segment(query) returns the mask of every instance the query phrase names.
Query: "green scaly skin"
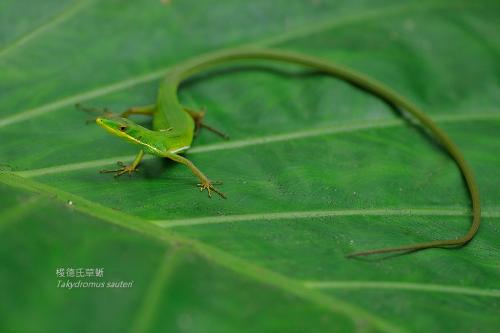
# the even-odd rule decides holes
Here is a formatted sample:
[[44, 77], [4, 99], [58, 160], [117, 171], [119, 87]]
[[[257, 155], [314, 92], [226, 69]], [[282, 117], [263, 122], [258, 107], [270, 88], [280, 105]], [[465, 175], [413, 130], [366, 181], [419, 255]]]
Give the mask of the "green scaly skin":
[[[173, 69], [166, 77], [160, 85], [157, 101], [155, 105], [130, 110], [121, 115], [124, 117], [111, 116], [101, 117], [95, 121], [101, 126], [113, 134], [139, 145], [141, 150], [136, 159], [131, 165], [118, 170], [112, 170], [118, 174], [129, 173], [135, 170], [141, 159], [144, 152], [171, 159], [188, 166], [200, 180], [199, 186], [201, 190], [206, 189], [209, 195], [213, 191], [225, 198], [224, 194], [215, 188], [210, 180], [187, 159], [178, 154], [190, 148], [195, 131], [195, 117], [185, 108], [181, 105], [177, 97], [177, 91], [180, 83], [187, 78], [220, 64], [232, 61], [246, 59], [263, 59], [294, 63], [318, 70], [352, 83], [368, 91], [398, 108], [412, 115], [442, 146], [456, 163], [462, 174], [469, 192], [472, 204], [473, 221], [467, 233], [458, 239], [438, 240], [395, 247], [372, 250], [353, 253], [346, 257], [352, 257], [383, 253], [407, 251], [407, 252], [436, 247], [459, 247], [468, 243], [475, 235], [479, 227], [481, 214], [479, 192], [472, 171], [459, 150], [444, 131], [437, 126], [428, 116], [407, 100], [381, 83], [360, 73], [339, 65], [306, 55], [285, 51], [262, 49], [235, 49], [210, 54], [189, 61]], [[153, 115], [153, 130], [146, 129], [125, 118], [134, 113]]]

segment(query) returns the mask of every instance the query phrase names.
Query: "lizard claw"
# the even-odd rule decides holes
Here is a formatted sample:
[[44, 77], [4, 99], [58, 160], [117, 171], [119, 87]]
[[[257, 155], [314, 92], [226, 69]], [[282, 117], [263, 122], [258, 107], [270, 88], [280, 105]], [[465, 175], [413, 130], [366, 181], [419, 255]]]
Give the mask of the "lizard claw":
[[139, 169], [130, 165], [125, 166], [123, 163], [124, 162], [117, 162], [117, 164], [122, 167], [121, 168], [113, 170], [101, 170], [100, 173], [115, 173], [114, 177], [118, 177], [126, 173], [128, 173], [130, 177], [131, 176], [133, 172], [137, 172]]
[[214, 192], [218, 194], [223, 198], [226, 199], [226, 198], [225, 194], [221, 192], [212, 185], [218, 184], [222, 184], [222, 182], [212, 182], [207, 180], [202, 183], [196, 185], [200, 188], [200, 190], [201, 192], [205, 190], [206, 188], [209, 197], [211, 198], [212, 196], [212, 192]]

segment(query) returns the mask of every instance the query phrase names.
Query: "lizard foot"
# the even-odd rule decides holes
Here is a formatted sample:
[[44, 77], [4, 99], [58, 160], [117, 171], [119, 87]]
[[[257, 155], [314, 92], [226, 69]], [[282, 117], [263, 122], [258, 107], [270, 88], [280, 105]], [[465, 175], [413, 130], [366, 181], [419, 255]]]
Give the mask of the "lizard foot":
[[226, 199], [226, 198], [225, 194], [221, 192], [212, 185], [214, 185], [223, 184], [220, 182], [212, 182], [208, 180], [196, 185], [200, 188], [200, 191], [202, 191], [206, 189], [209, 197], [211, 198], [212, 196], [212, 192], [214, 192], [218, 194], [223, 198]]
[[132, 173], [138, 171], [138, 168], [132, 165], [124, 165], [123, 162], [120, 161], [116, 163], [121, 167], [119, 169], [111, 170], [101, 170], [100, 173], [115, 173], [114, 177], [118, 177], [126, 173], [128, 173], [130, 177]]

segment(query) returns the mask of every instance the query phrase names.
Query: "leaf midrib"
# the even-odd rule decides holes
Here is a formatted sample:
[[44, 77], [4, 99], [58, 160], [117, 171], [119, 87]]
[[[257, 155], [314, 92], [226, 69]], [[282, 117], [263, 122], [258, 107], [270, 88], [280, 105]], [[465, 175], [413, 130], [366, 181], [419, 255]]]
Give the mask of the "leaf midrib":
[[336, 313], [340, 313], [354, 320], [362, 318], [372, 323], [382, 331], [389, 332], [404, 332], [404, 330], [371, 313], [345, 302], [304, 287], [300, 282], [264, 268], [237, 257], [235, 257], [224, 251], [213, 247], [197, 240], [185, 237], [169, 232], [165, 229], [157, 227], [143, 219], [108, 208], [78, 196], [44, 184], [6, 172], [0, 172], [0, 182], [10, 186], [41, 194], [49, 197], [64, 204], [70, 199], [73, 203], [72, 208], [80, 212], [98, 219], [104, 222], [114, 224], [119, 226], [155, 239], [179, 246], [184, 245], [186, 249], [204, 258], [208, 261], [235, 272], [246, 277], [268, 285], [294, 295]]

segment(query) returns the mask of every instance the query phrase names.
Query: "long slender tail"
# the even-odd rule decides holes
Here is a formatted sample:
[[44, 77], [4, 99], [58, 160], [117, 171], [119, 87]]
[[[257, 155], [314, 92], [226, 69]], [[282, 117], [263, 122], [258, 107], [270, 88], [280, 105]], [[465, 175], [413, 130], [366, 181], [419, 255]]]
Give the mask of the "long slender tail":
[[295, 63], [324, 72], [359, 86], [398, 108], [407, 112], [417, 119], [423, 127], [432, 134], [454, 160], [461, 172], [469, 192], [472, 205], [473, 220], [470, 228], [466, 234], [458, 239], [440, 240], [394, 247], [357, 252], [348, 255], [349, 258], [368, 255], [393, 252], [412, 251], [429, 248], [440, 247], [461, 246], [467, 244], [475, 235], [479, 229], [481, 217], [480, 200], [478, 188], [472, 172], [459, 149], [443, 130], [436, 125], [424, 112], [397, 93], [383, 84], [351, 69], [317, 58], [297, 53], [277, 50], [255, 49], [236, 49], [209, 54], [192, 60], [176, 68], [167, 78], [177, 86], [181, 81], [193, 75], [227, 61], [246, 59], [264, 59]]

